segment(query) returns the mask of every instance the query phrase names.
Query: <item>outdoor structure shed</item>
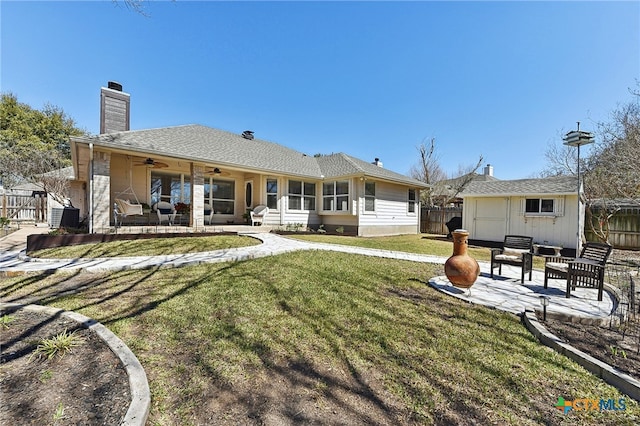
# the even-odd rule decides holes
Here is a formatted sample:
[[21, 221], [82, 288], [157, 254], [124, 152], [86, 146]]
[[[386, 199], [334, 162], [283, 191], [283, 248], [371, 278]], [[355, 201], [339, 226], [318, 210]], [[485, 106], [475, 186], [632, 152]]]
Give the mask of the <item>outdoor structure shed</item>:
[[575, 250], [577, 243], [578, 220], [580, 224], [580, 230], [584, 229], [584, 202], [578, 206], [577, 177], [552, 177], [552, 178], [485, 181], [473, 181], [459, 194], [463, 199], [463, 227], [469, 231], [470, 239], [495, 242], [503, 242], [505, 234], [533, 236], [534, 243], [558, 246]]
[[[109, 87], [101, 89], [101, 128], [104, 133], [90, 137], [75, 137], [70, 140], [75, 179], [86, 191], [83, 202], [73, 204], [81, 207], [81, 216], [87, 218], [91, 232], [105, 232], [115, 224], [113, 206], [117, 199], [152, 206], [159, 202], [188, 205], [188, 209], [181, 216], [181, 223], [193, 227], [218, 224], [241, 223], [248, 210], [264, 204], [269, 210], [262, 224], [276, 226], [291, 224], [316, 228], [322, 225], [327, 231], [343, 227], [345, 232], [363, 236], [419, 233], [419, 191], [428, 186], [422, 182], [384, 168], [378, 158], [372, 163], [342, 153], [327, 155], [310, 156], [278, 144], [256, 138], [251, 130], [239, 134], [198, 125], [190, 125], [129, 131], [129, 97], [118, 83], [110, 83]], [[211, 214], [205, 217], [205, 207], [211, 207]]]

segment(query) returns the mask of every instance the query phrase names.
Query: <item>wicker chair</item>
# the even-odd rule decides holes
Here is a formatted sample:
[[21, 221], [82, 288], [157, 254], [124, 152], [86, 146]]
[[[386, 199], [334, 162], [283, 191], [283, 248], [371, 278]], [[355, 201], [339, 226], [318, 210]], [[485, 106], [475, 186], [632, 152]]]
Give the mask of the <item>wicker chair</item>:
[[503, 244], [503, 248], [491, 249], [491, 278], [493, 278], [493, 271], [496, 267], [499, 269], [498, 273], [501, 274], [501, 269], [503, 264], [520, 267], [521, 269], [521, 283], [524, 283], [525, 272], [529, 272], [529, 281], [532, 281], [532, 254], [533, 238], [528, 236], [506, 235]]
[[206, 203], [204, 205], [204, 220], [205, 224], [207, 224], [211, 225], [213, 221], [213, 214], [214, 212], [210, 204]]
[[157, 213], [158, 217], [158, 223], [161, 224], [164, 222], [168, 222], [169, 226], [173, 224], [176, 218], [177, 213], [174, 206], [169, 202], [164, 201], [160, 201], [154, 205], [154, 209]]
[[121, 226], [124, 220], [128, 216], [143, 215], [143, 209], [141, 204], [134, 204], [127, 200], [120, 199], [116, 199], [114, 205], [114, 212], [115, 226]]
[[261, 226], [264, 222], [264, 220], [269, 211], [268, 207], [264, 205], [258, 205], [251, 211], [250, 212], [250, 216], [251, 226], [255, 226], [255, 223], [260, 223]]
[[612, 246], [601, 243], [587, 242], [584, 246], [578, 258], [560, 257], [545, 257], [545, 273], [544, 288], [548, 287], [548, 279], [566, 279], [566, 298], [570, 298], [570, 292], [577, 287], [586, 288], [598, 288], [598, 301], [602, 301], [603, 297], [604, 277], [606, 262], [612, 250]]

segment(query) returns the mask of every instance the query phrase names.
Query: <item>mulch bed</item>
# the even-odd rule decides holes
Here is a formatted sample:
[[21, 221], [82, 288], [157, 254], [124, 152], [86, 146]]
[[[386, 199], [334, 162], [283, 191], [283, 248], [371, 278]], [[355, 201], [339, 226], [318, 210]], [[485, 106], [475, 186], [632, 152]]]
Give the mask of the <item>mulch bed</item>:
[[[126, 413], [131, 402], [129, 382], [126, 371], [119, 359], [104, 342], [92, 331], [65, 317], [24, 310], [9, 314], [14, 318], [7, 326], [1, 325], [0, 342], [1, 352], [0, 363], [0, 425], [49, 425], [53, 424], [114, 425], [120, 424]], [[56, 356], [50, 359], [31, 356], [42, 339], [48, 339], [65, 331], [70, 332], [77, 329], [76, 334], [82, 338], [82, 343], [62, 357]]]

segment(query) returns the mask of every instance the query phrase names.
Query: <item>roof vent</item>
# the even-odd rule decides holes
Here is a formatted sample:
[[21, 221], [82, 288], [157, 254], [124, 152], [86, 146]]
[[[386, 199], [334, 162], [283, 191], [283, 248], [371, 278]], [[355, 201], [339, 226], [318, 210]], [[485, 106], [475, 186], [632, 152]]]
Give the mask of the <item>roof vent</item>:
[[113, 81], [109, 81], [107, 86], [108, 88], [114, 90], [122, 92], [123, 88], [122, 84]]
[[379, 167], [383, 167], [383, 163], [381, 162], [379, 158], [375, 158], [373, 163], [371, 163]]
[[242, 137], [249, 140], [253, 140], [254, 138], [254, 132], [249, 130], [247, 130], [242, 133]]

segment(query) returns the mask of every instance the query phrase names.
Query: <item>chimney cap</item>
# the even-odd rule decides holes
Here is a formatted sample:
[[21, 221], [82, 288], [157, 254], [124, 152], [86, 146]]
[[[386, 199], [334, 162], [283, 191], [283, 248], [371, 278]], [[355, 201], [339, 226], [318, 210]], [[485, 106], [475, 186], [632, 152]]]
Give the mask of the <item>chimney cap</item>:
[[121, 85], [120, 83], [113, 81], [108, 81], [107, 87], [110, 89], [118, 91], [122, 91], [123, 89], [122, 83]]

